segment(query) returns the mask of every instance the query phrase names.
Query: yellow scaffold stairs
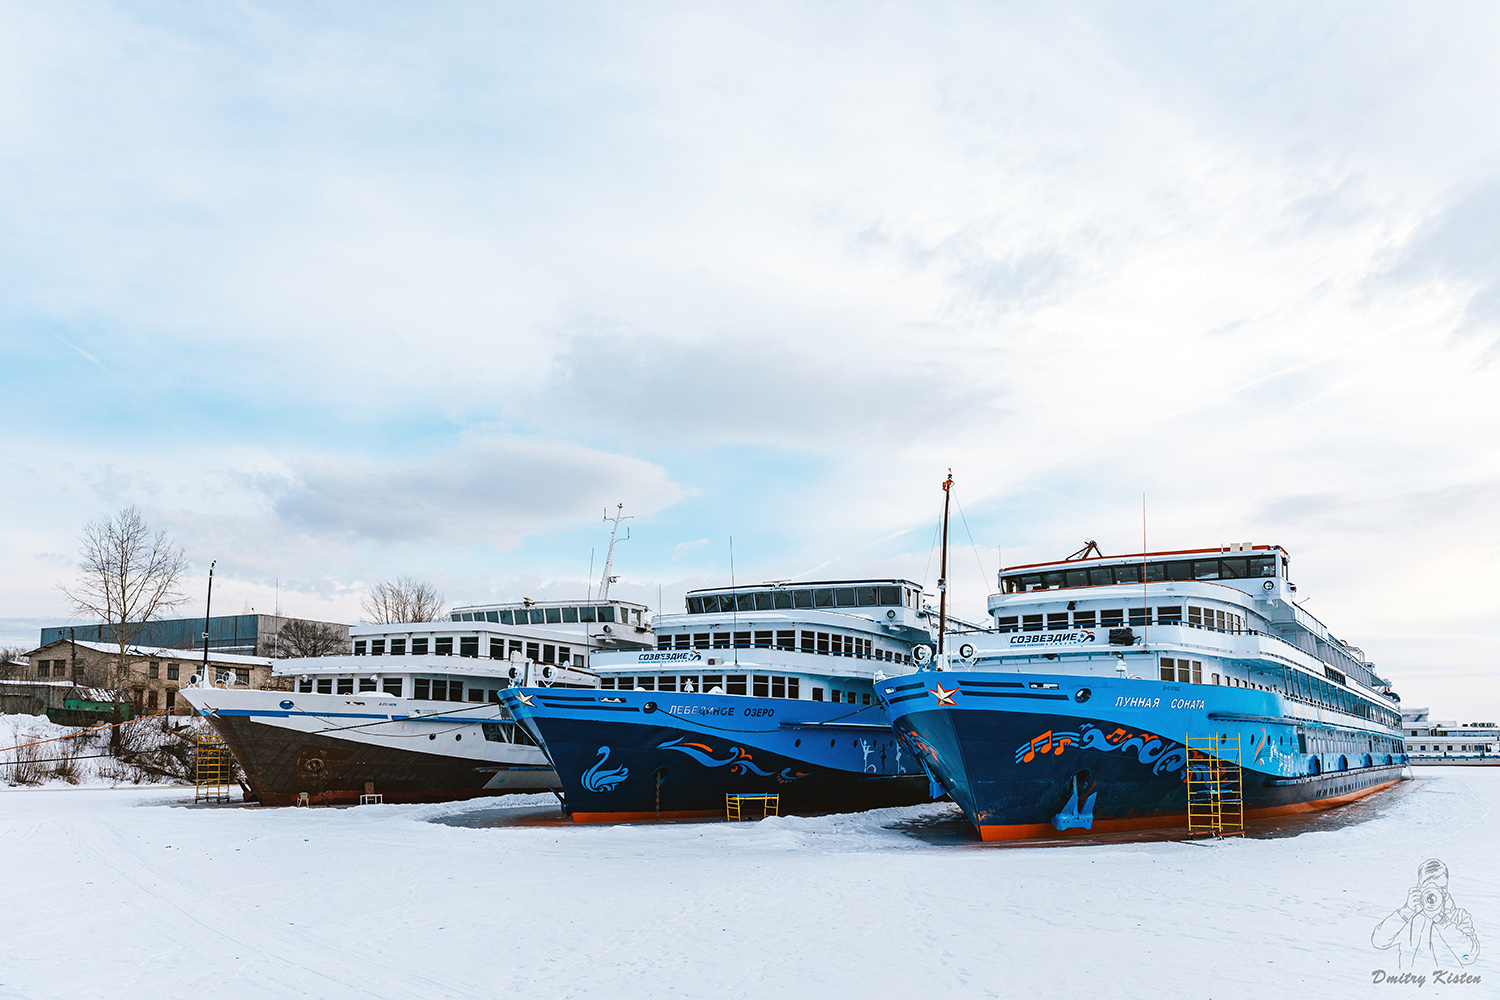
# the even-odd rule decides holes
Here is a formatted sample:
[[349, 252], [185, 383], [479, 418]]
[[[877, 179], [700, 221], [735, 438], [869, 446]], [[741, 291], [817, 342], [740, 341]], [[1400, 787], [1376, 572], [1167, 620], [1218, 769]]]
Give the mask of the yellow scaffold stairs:
[[215, 734], [199, 735], [195, 737], [195, 802], [230, 802], [230, 792], [229, 788], [231, 755], [222, 738]]
[[1188, 836], [1231, 836], [1244, 834], [1243, 778], [1240, 735], [1213, 734], [1208, 736], [1186, 736], [1186, 752]]

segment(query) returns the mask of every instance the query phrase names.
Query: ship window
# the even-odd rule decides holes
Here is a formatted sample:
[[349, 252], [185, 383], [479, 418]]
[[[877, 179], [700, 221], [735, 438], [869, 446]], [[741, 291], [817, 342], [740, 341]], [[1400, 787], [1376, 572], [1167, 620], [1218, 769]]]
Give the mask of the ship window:
[[1040, 614], [1026, 614], [1022, 616], [1022, 626], [1024, 631], [1040, 631], [1042, 627], [1043, 616]]
[[677, 688], [677, 678], [674, 676], [660, 676], [657, 681], [657, 691], [674, 692]]
[[837, 689], [830, 689], [830, 700], [834, 703], [841, 703], [841, 692]]
[[753, 595], [755, 610], [769, 610], [773, 609], [773, 598], [771, 592], [757, 592]]
[[686, 633], [676, 635], [673, 639], [675, 642], [675, 648], [684, 650], [690, 648], [691, 636]]
[[795, 650], [796, 646], [797, 635], [795, 631], [778, 631], [776, 634], [776, 647], [786, 650]]
[[505, 640], [496, 638], [490, 638], [488, 644], [488, 654], [491, 659], [503, 659], [505, 654]]
[[1019, 618], [1015, 614], [1008, 616], [1000, 616], [996, 618], [997, 627], [1000, 632], [1012, 632], [1017, 631]]
[[565, 623], [577, 623], [579, 619], [577, 607], [561, 608], [561, 620]]
[[870, 607], [877, 605], [877, 590], [873, 587], [859, 587], [857, 590], [857, 605], [863, 607]]
[[734, 633], [734, 648], [750, 648], [751, 644], [751, 637], [752, 633], [748, 631]]
[[813, 687], [811, 690], [812, 700], [816, 702], [822, 702], [824, 699], [824, 690], [820, 687]]
[[829, 634], [825, 633], [817, 633], [817, 652], [820, 654], [828, 654], [830, 650], [829, 639]]
[[333, 681], [329, 678], [319, 678], [317, 681], [317, 689], [319, 694], [329, 694], [333, 693]]
[[856, 593], [854, 588], [837, 588], [835, 592], [835, 602], [837, 607], [850, 607], [855, 606], [856, 600]]
[[640, 690], [655, 690], [655, 677], [639, 676], [635, 678], [635, 689]]
[[1183, 581], [1192, 579], [1192, 563], [1188, 561], [1176, 561], [1169, 563], [1152, 563], [1147, 566], [1147, 582], [1155, 582], [1164, 580]]
[[1162, 658], [1160, 662], [1160, 679], [1164, 681], [1174, 681], [1176, 677], [1175, 664], [1173, 658]]
[[1181, 606], [1163, 606], [1158, 609], [1158, 619], [1160, 624], [1181, 624], [1182, 610]]
[[1146, 609], [1139, 607], [1131, 607], [1129, 610], [1129, 621], [1131, 626], [1141, 626], [1147, 623], [1147, 614]]
[[337, 678], [337, 693], [341, 695], [353, 694], [353, 678], [345, 678]]
[[1070, 570], [1065, 573], [1066, 587], [1080, 587], [1088, 585], [1088, 572], [1085, 570]]
[[562, 619], [561, 609], [555, 607], [544, 609], [545, 622], [551, 624], [557, 624], [561, 623]]
[[478, 636], [460, 637], [460, 656], [474, 658], [478, 658]]
[[358, 686], [361, 693], [368, 692], [374, 692], [376, 689], [376, 683], [374, 679], [370, 678], [360, 678]]
[[1141, 566], [1133, 564], [1115, 566], [1114, 571], [1115, 583], [1120, 584], [1141, 583]]
[[703, 606], [703, 597], [690, 596], [686, 599], [687, 609], [690, 614], [699, 614], [704, 613]]
[[787, 697], [790, 699], [800, 699], [800, 683], [799, 678], [793, 677], [789, 677], [786, 682], [787, 684]]
[[440, 637], [435, 639], [435, 651], [436, 655], [452, 655], [452, 651], [453, 641], [451, 637]]
[[511, 610], [501, 610], [498, 614], [500, 624], [512, 625], [514, 624], [513, 613]]
[[745, 675], [728, 675], [726, 679], [725, 689], [728, 694], [733, 695], [745, 695], [747, 686]]
[[897, 586], [883, 586], [879, 588], [879, 605], [888, 607], [893, 606], [899, 606], [901, 603], [901, 588]]
[[773, 645], [773, 632], [768, 630], [766, 631], [756, 631], [754, 634], [754, 644], [756, 648], [771, 648]]
[[375, 656], [380, 656], [385, 654], [385, 640], [372, 640], [370, 646], [370, 655]]
[[406, 639], [392, 639], [390, 642], [390, 654], [394, 656], [397, 655], [404, 655], [406, 651]]
[[861, 695], [862, 704], [866, 705], [870, 705], [872, 697], [870, 693], [865, 693]]
[[801, 651], [809, 653], [814, 653], [816, 648], [815, 644], [816, 642], [815, 633], [808, 631], [803, 631], [800, 638], [801, 644]]
[[1102, 568], [1092, 568], [1088, 571], [1089, 583], [1094, 586], [1105, 585], [1109, 585], [1113, 583], [1112, 573], [1108, 567]]
[[1201, 580], [1209, 580], [1218, 579], [1220, 575], [1219, 560], [1200, 560], [1193, 562], [1193, 578]]
[[753, 595], [748, 593], [740, 593], [733, 596], [733, 610], [742, 611], [749, 611], [753, 610]]
[[836, 656], [844, 655], [844, 637], [840, 634], [832, 634], [830, 641], [830, 654]]
[[403, 689], [403, 680], [399, 678], [387, 678], [382, 683], [384, 693], [396, 697], [401, 697]]
[[1201, 627], [1203, 623], [1202, 618], [1202, 609], [1196, 606], [1188, 606], [1187, 610], [1188, 620], [1188, 624], [1193, 627]]
[[814, 605], [814, 599], [813, 592], [809, 590], [798, 590], [793, 593], [793, 600], [795, 608], [812, 608]]
[[773, 604], [776, 609], [792, 609], [792, 596], [791, 592], [784, 590], [777, 590], [772, 592]]
[[533, 661], [539, 661], [541, 657], [540, 648], [540, 644], [535, 642], [529, 642], [525, 644], [525, 657]]
[[1275, 577], [1275, 557], [1254, 557], [1248, 560], [1249, 577]]
[[547, 663], [552, 663], [556, 662], [556, 647], [551, 644], [543, 644], [541, 661]]
[[770, 679], [772, 698], [786, 698], [785, 683], [785, 678], [781, 676], [772, 676]]
[[1109, 627], [1118, 627], [1123, 625], [1123, 611], [1118, 609], [1109, 609], [1100, 612], [1100, 627], [1104, 628]]
[[412, 655], [427, 655], [429, 650], [429, 640], [426, 638], [414, 638], [412, 641]]
[[311, 678], [306, 678], [299, 681], [298, 690], [299, 693], [312, 693], [313, 689], [313, 683]]
[[1020, 578], [1023, 593], [1043, 589], [1042, 577], [1039, 575], [1029, 575]]
[[605, 623], [614, 623], [616, 620], [614, 606], [599, 606], [597, 609], [597, 621]]
[[711, 633], [697, 633], [693, 635], [693, 648], [698, 649], [710, 649]]
[[1051, 613], [1047, 614], [1047, 628], [1050, 630], [1064, 630], [1068, 628], [1069, 624], [1069, 615], [1066, 611], [1059, 613]]
[[1247, 564], [1248, 560], [1244, 558], [1229, 558], [1220, 560], [1220, 569], [1222, 578], [1229, 579], [1245, 578], [1248, 574]]
[[731, 634], [727, 632], [717, 632], [713, 634], [712, 645], [715, 649], [729, 648], [731, 640]]
[[358, 656], [366, 654], [367, 648], [367, 643], [363, 640], [358, 640], [354, 642], [354, 655]]
[[1216, 672], [1211, 675], [1213, 685], [1218, 686], [1220, 685], [1220, 675]]
[[579, 608], [581, 621], [585, 623], [591, 623], [596, 621], [596, 615], [595, 608], [591, 606], [583, 606]]
[[[1182, 683], [1190, 683], [1192, 680], [1192, 673], [1190, 661], [1180, 658], [1177, 662], [1177, 680]], [[1198, 667], [1201, 676], [1201, 662]]]
[[1093, 611], [1082, 611], [1075, 612], [1073, 617], [1075, 626], [1082, 628], [1091, 628], [1095, 627], [1096, 621], [1096, 613]]
[[430, 700], [430, 679], [414, 679], [413, 700]]
[[601, 689], [610, 690], [614, 690], [616, 682], [614, 678], [610, 677], [601, 678], [600, 685]]
[[1063, 584], [1065, 575], [1061, 572], [1042, 573], [1043, 589], [1053, 589], [1060, 588]]

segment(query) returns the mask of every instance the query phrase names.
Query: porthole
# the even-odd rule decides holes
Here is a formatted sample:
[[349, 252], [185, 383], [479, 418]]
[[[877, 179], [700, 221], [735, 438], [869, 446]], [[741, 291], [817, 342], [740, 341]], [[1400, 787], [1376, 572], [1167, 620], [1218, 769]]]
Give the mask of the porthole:
[[830, 740], [830, 748], [834, 748], [835, 746], [836, 741], [834, 740]]
[[643, 706], [642, 711], [647, 714], [654, 713], [657, 709], [657, 704], [653, 701], [648, 701]]
[[794, 747], [800, 747], [801, 741], [800, 737], [794, 741]]
[[436, 738], [436, 734], [429, 734], [429, 740], [435, 740]]
[[460, 742], [462, 738], [462, 734], [455, 734], [455, 740]]
[[1087, 688], [1080, 688], [1075, 694], [1075, 701], [1081, 704], [1088, 701], [1091, 696], [1091, 690]]

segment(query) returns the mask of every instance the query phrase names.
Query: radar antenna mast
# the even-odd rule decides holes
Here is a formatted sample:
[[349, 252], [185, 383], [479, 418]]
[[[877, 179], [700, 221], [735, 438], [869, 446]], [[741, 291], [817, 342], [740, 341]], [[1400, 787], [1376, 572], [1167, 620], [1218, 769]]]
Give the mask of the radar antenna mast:
[[938, 654], [943, 654], [946, 625], [947, 555], [948, 550], [949, 508], [953, 479], [950, 468], [947, 479], [943, 482], [944, 500], [940, 569], [940, 576], [938, 581], [939, 599], [939, 617]]
[[[611, 575], [613, 556], [621, 520], [629, 520], [633, 517], [623, 515], [623, 502], [617, 506], [617, 513], [611, 518], [606, 509], [603, 520], [607, 522], [613, 521], [613, 525], [610, 544], [602, 577], [598, 600], [602, 602], [607, 601], [610, 584], [619, 579]], [[629, 541], [629, 529], [627, 525], [627, 533], [624, 539], [617, 539], [621, 541]]]

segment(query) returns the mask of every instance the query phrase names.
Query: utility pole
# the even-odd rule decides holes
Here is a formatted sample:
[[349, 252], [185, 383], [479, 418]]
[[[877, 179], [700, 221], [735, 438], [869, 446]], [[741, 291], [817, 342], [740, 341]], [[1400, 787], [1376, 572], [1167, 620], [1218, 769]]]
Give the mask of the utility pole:
[[938, 651], [939, 655], [943, 654], [946, 628], [946, 584], [948, 548], [949, 508], [953, 479], [950, 468], [948, 476], [942, 485], [944, 493], [944, 510], [943, 514], [940, 571], [938, 585], [940, 600]]
[[202, 686], [206, 687], [210, 686], [209, 681], [209, 634], [211, 614], [212, 584], [214, 568], [216, 564], [216, 559], [211, 562], [208, 583], [204, 630], [202, 634], [203, 640], [203, 661], [201, 679]]

